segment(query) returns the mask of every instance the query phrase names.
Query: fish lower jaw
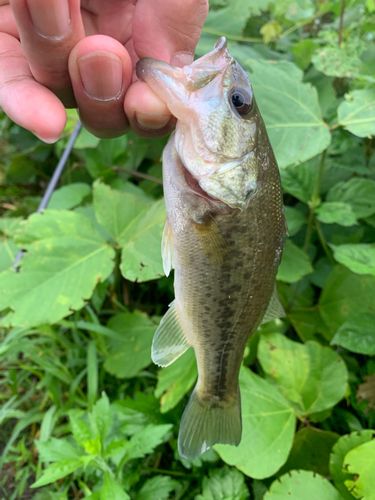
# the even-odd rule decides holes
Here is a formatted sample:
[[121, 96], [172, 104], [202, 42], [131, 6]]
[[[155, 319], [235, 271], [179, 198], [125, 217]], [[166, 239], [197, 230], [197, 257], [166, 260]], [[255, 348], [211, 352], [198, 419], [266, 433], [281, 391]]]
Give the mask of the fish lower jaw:
[[214, 203], [222, 203], [222, 201], [221, 200], [210, 195], [205, 191], [203, 190], [199, 184], [199, 182], [188, 169], [183, 164], [183, 173], [185, 181], [189, 188], [194, 194], [198, 196]]

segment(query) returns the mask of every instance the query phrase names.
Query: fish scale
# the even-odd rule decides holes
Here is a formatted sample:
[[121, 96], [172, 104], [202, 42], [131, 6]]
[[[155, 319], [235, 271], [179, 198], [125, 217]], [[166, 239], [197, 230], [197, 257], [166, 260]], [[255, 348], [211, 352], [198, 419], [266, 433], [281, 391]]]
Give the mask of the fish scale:
[[[168, 218], [163, 239], [163, 257], [166, 274], [174, 266], [175, 300], [161, 322], [153, 340], [152, 357], [158, 365], [167, 366], [192, 346], [197, 360], [198, 380], [182, 418], [179, 437], [179, 454], [188, 459], [195, 458], [216, 443], [238, 445], [241, 439], [242, 426], [238, 377], [247, 340], [257, 329], [262, 322], [284, 314], [275, 290], [276, 275], [285, 240], [286, 230], [279, 170], [247, 75], [229, 53], [224, 39], [220, 39], [212, 52], [183, 69], [172, 67], [166, 63], [149, 59], [141, 60], [137, 66], [137, 75], [161, 97], [178, 120], [175, 133], [171, 137], [163, 155], [163, 183]], [[241, 115], [229, 97], [234, 91], [243, 93], [250, 107]]]

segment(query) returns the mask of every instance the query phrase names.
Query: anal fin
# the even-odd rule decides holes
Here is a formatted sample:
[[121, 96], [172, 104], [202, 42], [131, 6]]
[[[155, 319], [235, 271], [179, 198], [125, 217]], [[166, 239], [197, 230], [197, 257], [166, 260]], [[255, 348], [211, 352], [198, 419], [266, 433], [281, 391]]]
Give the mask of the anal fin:
[[261, 324], [263, 324], [275, 319], [280, 318], [285, 316], [285, 312], [277, 294], [276, 285], [275, 288], [269, 303], [265, 314], [262, 320]]
[[176, 310], [175, 301], [173, 301], [170, 305], [168, 310], [162, 319], [159, 326], [156, 331], [153, 339], [152, 348], [152, 359], [155, 364], [165, 367], [171, 364], [187, 350], [190, 346], [183, 330]]

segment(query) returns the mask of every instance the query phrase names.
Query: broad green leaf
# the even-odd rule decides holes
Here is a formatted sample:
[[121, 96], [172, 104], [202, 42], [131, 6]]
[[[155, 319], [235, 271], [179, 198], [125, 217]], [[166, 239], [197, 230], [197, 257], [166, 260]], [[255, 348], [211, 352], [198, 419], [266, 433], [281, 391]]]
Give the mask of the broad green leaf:
[[6, 236], [8, 237], [12, 237], [19, 228], [21, 223], [24, 220], [20, 217], [15, 217], [9, 218], [3, 217], [1, 218], [0, 219], [0, 233], [2, 233]]
[[296, 418], [293, 410], [289, 403], [271, 383], [256, 375], [244, 366], [240, 373], [240, 382], [243, 428], [241, 441], [238, 447], [226, 445], [216, 445], [215, 449], [226, 463], [235, 466], [249, 477], [260, 479], [272, 476], [285, 462], [291, 448], [294, 433]]
[[278, 280], [290, 283], [298, 281], [304, 276], [313, 272], [313, 268], [307, 255], [304, 251], [294, 244], [291, 240], [287, 239], [283, 253], [281, 263], [278, 270], [277, 277]]
[[109, 401], [108, 397], [105, 393], [95, 404], [90, 415], [90, 420], [92, 426], [99, 435], [103, 443], [111, 425], [112, 419], [112, 412]]
[[357, 218], [365, 218], [375, 213], [375, 181], [358, 177], [355, 177], [345, 182], [341, 182], [337, 184], [328, 192], [327, 201], [343, 202], [351, 205], [352, 210]]
[[306, 310], [302, 309], [291, 309], [290, 313], [288, 313], [288, 318], [291, 322], [298, 335], [303, 342], [306, 342], [310, 340], [318, 340], [316, 336], [317, 332], [321, 334], [325, 337], [329, 334], [325, 325], [317, 309]]
[[122, 313], [112, 317], [108, 323], [108, 327], [124, 336], [122, 340], [111, 340], [109, 347], [110, 353], [104, 364], [105, 370], [119, 378], [130, 378], [136, 376], [138, 372], [147, 366], [151, 363], [151, 351], [152, 339], [156, 329], [157, 325], [152, 322], [148, 316], [137, 311], [132, 312]]
[[13, 240], [0, 235], [0, 273], [10, 268], [13, 264], [15, 260], [20, 249], [13, 241]]
[[170, 493], [176, 489], [179, 485], [178, 481], [174, 480], [169, 476], [157, 475], [146, 481], [140, 490], [137, 496], [136, 495], [136, 500], [168, 500], [170, 497]]
[[303, 72], [292, 63], [284, 61], [272, 62], [252, 59], [245, 67], [249, 72], [250, 79], [254, 88], [254, 93], [264, 119], [271, 142], [280, 168], [282, 169], [290, 165], [295, 165], [315, 156], [326, 148], [330, 144], [331, 138], [328, 127], [322, 119], [316, 90], [309, 84], [302, 83]]
[[289, 206], [285, 206], [285, 216], [287, 224], [289, 236], [292, 236], [298, 233], [302, 227], [306, 224], [306, 216], [298, 210], [294, 208]]
[[291, 165], [286, 168], [281, 170], [280, 174], [281, 174], [282, 185], [283, 189], [301, 201], [308, 203], [312, 197], [316, 181], [318, 164], [316, 159], [302, 163], [297, 166]]
[[270, 488], [266, 493], [264, 497], [264, 500], [322, 500], [342, 500], [342, 499], [339, 493], [331, 484], [328, 480], [317, 474], [311, 471], [291, 471], [291, 472], [279, 478], [273, 482]]
[[76, 459], [80, 459], [81, 454], [80, 450], [75, 447], [66, 439], [57, 439], [52, 437], [47, 441], [43, 442], [39, 441], [35, 441], [39, 454], [41, 460], [45, 462], [53, 462]]
[[91, 188], [88, 184], [82, 183], [75, 183], [62, 187], [54, 191], [50, 200], [48, 204], [48, 209], [70, 209], [80, 204], [83, 200], [83, 199], [91, 194]]
[[359, 56], [364, 49], [363, 45], [355, 42], [359, 39], [356, 38], [354, 43], [347, 42], [339, 46], [326, 46], [319, 50], [312, 57], [312, 61], [316, 68], [318, 70], [327, 75], [341, 78], [346, 77], [352, 77], [361, 70], [362, 61]]
[[102, 226], [114, 239], [118, 243], [124, 233], [134, 222], [139, 215], [147, 209], [149, 204], [140, 199], [136, 196], [131, 194], [112, 189], [108, 186], [96, 180], [93, 190], [95, 214], [98, 221]]
[[365, 430], [359, 433], [355, 432], [340, 437], [337, 442], [333, 447], [330, 459], [330, 473], [336, 487], [340, 492], [342, 496], [345, 500], [352, 500], [355, 498], [350, 493], [345, 485], [345, 481], [352, 479], [354, 476], [344, 469], [344, 461], [346, 456], [349, 451], [356, 448], [364, 443], [370, 442], [374, 433], [372, 430]]
[[287, 19], [296, 23], [299, 21], [311, 18], [314, 14], [315, 8], [314, 2], [311, 0], [280, 0], [274, 2], [274, 13], [278, 16], [283, 16]]
[[326, 280], [321, 294], [319, 300], [319, 309], [322, 317], [332, 336], [342, 324], [354, 315], [369, 312], [375, 312], [375, 305], [374, 301], [375, 293], [375, 277], [370, 275], [360, 275], [353, 273], [344, 266], [335, 266]]
[[338, 108], [338, 120], [340, 124], [356, 136], [363, 137], [367, 137], [375, 135], [375, 92], [374, 88], [367, 88], [369, 89], [355, 90], [345, 96], [346, 100], [342, 102]]
[[265, 373], [276, 383], [279, 390], [291, 403], [300, 417], [325, 410], [333, 406], [343, 398], [347, 390], [348, 376], [346, 367], [340, 356], [330, 347], [323, 347], [316, 342], [310, 341], [305, 344], [297, 343], [278, 333], [268, 333], [261, 336], [258, 347], [258, 358]]
[[330, 245], [333, 250], [335, 260], [349, 268], [352, 271], [358, 274], [371, 274], [375, 276], [375, 244], [356, 244], [334, 245]]
[[202, 494], [196, 496], [194, 500], [247, 500], [249, 497], [249, 492], [245, 484], [244, 476], [237, 470], [226, 466], [216, 470], [212, 470], [209, 478], [205, 477], [203, 480], [202, 489]]
[[104, 484], [100, 492], [100, 500], [130, 500], [130, 496], [125, 492], [123, 487], [115, 480], [109, 472], [106, 472], [104, 478]]
[[155, 391], [155, 397], [160, 398], [161, 412], [165, 413], [174, 408], [186, 393], [187, 393], [194, 383], [197, 377], [197, 368], [194, 349], [188, 349], [182, 356], [169, 366], [161, 369], [158, 373], [158, 382]]
[[101, 140], [97, 137], [92, 134], [87, 130], [83, 127], [74, 145], [74, 149], [82, 149], [89, 148], [96, 149], [100, 143]]
[[51, 483], [63, 478], [67, 476], [84, 465], [81, 459], [70, 459], [69, 460], [59, 461], [52, 464], [45, 469], [42, 475], [36, 482], [31, 485], [31, 488], [35, 488], [39, 487], [44, 486]]
[[142, 212], [123, 233], [121, 238], [118, 244], [123, 245], [121, 266], [120, 268], [123, 275], [127, 280], [141, 282], [146, 281], [164, 276], [161, 253], [161, 243], [166, 217], [165, 205], [164, 200], [159, 200], [150, 206], [146, 212]]
[[156, 447], [164, 441], [165, 437], [172, 427], [171, 423], [161, 425], [149, 425], [133, 435], [126, 450], [124, 457], [126, 456], [126, 461], [136, 458], [143, 458], [147, 454], [151, 453]]
[[113, 266], [114, 251], [101, 237], [87, 218], [77, 213], [61, 210], [47, 210], [42, 214], [33, 214], [16, 235], [16, 244], [27, 251], [21, 262], [21, 271], [8, 270], [1, 274], [0, 310], [7, 308], [13, 310], [0, 320], [3, 325], [31, 326], [46, 323], [55, 323], [75, 310], [80, 309], [92, 294], [97, 282], [105, 280], [112, 272]]
[[325, 476], [329, 476], [329, 460], [332, 447], [341, 435], [336, 433], [319, 429], [312, 427], [305, 427], [297, 432], [294, 438], [293, 447], [286, 463], [278, 473], [283, 474], [291, 470], [297, 469], [310, 470]]
[[325, 202], [315, 209], [315, 212], [319, 221], [328, 224], [336, 223], [345, 226], [352, 226], [356, 224], [356, 217], [354, 213], [350, 204], [342, 202]]
[[261, 11], [266, 10], [268, 6], [274, 0], [231, 0], [228, 6], [217, 10], [210, 9], [204, 27], [204, 31], [215, 34], [219, 36], [232, 35], [241, 35], [244, 28], [250, 16], [258, 15]]
[[333, 338], [330, 345], [339, 345], [350, 351], [361, 354], [370, 355], [370, 356], [375, 355], [375, 312], [369, 312], [353, 316], [340, 326]]
[[348, 452], [345, 457], [343, 467], [350, 473], [355, 475], [355, 477], [346, 479], [345, 484], [352, 492], [356, 498], [362, 498], [368, 500], [375, 500], [375, 440], [362, 444]]

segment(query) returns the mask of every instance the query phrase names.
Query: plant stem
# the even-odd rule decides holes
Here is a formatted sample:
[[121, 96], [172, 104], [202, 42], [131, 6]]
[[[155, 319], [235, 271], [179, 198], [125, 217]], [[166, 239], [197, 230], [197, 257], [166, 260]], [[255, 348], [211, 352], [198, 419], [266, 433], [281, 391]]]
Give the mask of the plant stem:
[[345, 0], [342, 0], [342, 3], [340, 13], [339, 23], [338, 38], [338, 45], [341, 46], [342, 42], [342, 37], [343, 23], [343, 19], [345, 7]]
[[315, 225], [318, 235], [319, 239], [326, 254], [332, 265], [336, 264], [332, 256], [332, 253], [327, 244], [325, 240], [324, 235], [321, 229], [321, 225], [320, 225], [319, 221], [315, 220]]
[[112, 166], [113, 170], [120, 171], [127, 173], [133, 176], [137, 177], [154, 182], [158, 184], [163, 185], [163, 184], [162, 180], [144, 173], [143, 172], [139, 172], [135, 170], [130, 169], [116, 166]]

